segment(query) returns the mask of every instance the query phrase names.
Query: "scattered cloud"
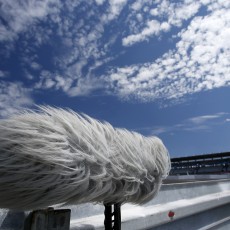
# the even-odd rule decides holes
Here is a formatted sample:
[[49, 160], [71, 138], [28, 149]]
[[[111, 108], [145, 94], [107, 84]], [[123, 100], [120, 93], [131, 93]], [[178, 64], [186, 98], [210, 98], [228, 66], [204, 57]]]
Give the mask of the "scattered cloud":
[[216, 119], [221, 117], [227, 113], [218, 113], [214, 115], [209, 115], [199, 116], [188, 119], [188, 121], [189, 121], [194, 124], [202, 124], [208, 121]]
[[[167, 32], [173, 27], [181, 27], [183, 24], [183, 22], [193, 17], [199, 10], [202, 5], [202, 1], [186, 1], [188, 0], [183, 1], [173, 2], [164, 0], [157, 4], [154, 8], [150, 7], [144, 8], [146, 9], [144, 13], [149, 13], [153, 19], [148, 19], [144, 21], [144, 28], [135, 27], [135, 30], [131, 31], [136, 33], [129, 35], [122, 39], [122, 44], [125, 46], [130, 46], [136, 43], [148, 40], [148, 38], [152, 37], [157, 36], [161, 33]], [[142, 7], [141, 1], [137, 1], [130, 7], [135, 11], [140, 11]], [[207, 5], [207, 0], [206, 3]]]
[[[141, 101], [170, 100], [177, 101], [187, 95], [202, 91], [230, 85], [230, 45], [229, 41], [230, 27], [229, 1], [209, 0], [193, 1], [189, 0], [173, 1], [166, 0], [160, 1], [136, 0], [131, 3], [126, 0], [101, 0], [77, 1], [67, 0], [15, 1], [11, 0], [7, 1], [0, 0], [0, 41], [4, 46], [5, 56], [9, 57], [11, 52], [17, 50], [18, 58], [25, 77], [31, 84], [31, 88], [61, 90], [70, 96], [88, 95], [92, 92], [100, 89], [109, 94], [114, 94], [123, 99], [136, 98]], [[117, 58], [124, 52], [129, 52], [127, 47], [171, 32], [173, 28], [177, 28], [179, 32], [174, 38], [177, 42], [174, 48], [165, 53], [158, 58], [142, 64], [134, 64], [122, 67], [111, 61]], [[43, 60], [41, 53], [46, 57], [47, 63]], [[1, 71], [0, 75], [1, 79], [6, 74]], [[207, 12], [200, 15], [200, 9]], [[184, 27], [186, 21], [188, 26]], [[20, 45], [16, 46], [17, 41]]]
[[59, 1], [53, 0], [31, 1], [33, 0], [25, 1], [18, 1], [10, 0], [6, 1], [0, 0], [0, 12], [2, 19], [0, 23], [0, 41], [5, 41], [9, 40], [11, 41], [17, 38], [20, 33], [26, 31], [28, 27], [35, 23], [39, 20], [43, 20], [49, 13], [53, 12], [58, 4], [60, 4]]
[[147, 24], [146, 28], [143, 29], [143, 31], [141, 31], [141, 33], [133, 35], [130, 35], [122, 40], [122, 44], [125, 46], [129, 46], [135, 43], [146, 40], [146, 38], [147, 38], [152, 35], [158, 35], [161, 30], [161, 28], [165, 28], [163, 29], [167, 30], [169, 29], [169, 25], [165, 22], [161, 24], [159, 21], [155, 20], [150, 20], [152, 21], [148, 21]]
[[72, 97], [77, 96], [83, 96], [88, 95], [94, 90], [103, 88], [103, 83], [105, 83], [100, 81], [100, 80], [92, 78], [86, 78], [82, 79], [79, 79], [76, 84], [72, 87], [71, 87], [67, 93], [68, 95]]
[[[158, 99], [177, 100], [184, 96], [198, 92], [226, 86], [230, 86], [230, 60], [229, 56], [230, 50], [230, 44], [229, 40], [230, 32], [230, 15], [229, 13], [230, 3], [223, 6], [222, 2], [218, 2], [213, 10], [210, 5], [211, 12], [205, 16], [198, 16], [193, 18], [189, 26], [177, 34], [178, 41], [175, 49], [171, 50], [153, 62], [129, 66], [122, 68], [112, 68], [107, 79], [110, 84], [111, 89], [120, 97], [126, 99], [134, 97], [144, 101], [153, 101]], [[132, 73], [124, 74], [124, 72], [133, 69]]]
[[108, 12], [104, 15], [102, 16], [102, 20], [105, 21], [109, 21], [113, 20], [118, 17], [125, 5], [126, 5], [127, 1], [128, 0], [109, 0], [108, 3], [109, 1], [109, 5]]
[[[95, 1], [74, 1], [68, 0], [64, 2], [53, 0], [42, 0], [38, 2], [31, 0], [25, 2], [8, 0], [7, 2], [0, 0], [0, 12], [2, 19], [0, 22], [0, 42], [5, 43], [5, 53], [10, 53], [16, 49], [11, 47], [20, 37], [23, 41], [18, 48], [18, 53], [20, 53], [20, 61], [25, 77], [35, 83], [32, 87], [44, 89], [52, 88], [57, 90], [61, 89], [70, 95], [79, 95], [76, 92], [76, 82], [88, 82], [87, 90], [81, 90], [81, 93], [89, 93], [94, 90], [97, 84], [93, 84], [95, 75], [91, 74], [93, 70], [113, 59], [113, 56], [108, 55], [108, 51], [113, 43], [117, 40], [114, 34], [101, 41], [104, 31], [104, 27], [111, 21], [117, 18], [127, 2], [126, 0], [112, 1], [114, 0], [106, 1], [101, 0]], [[44, 46], [50, 52], [45, 56], [50, 63], [48, 68], [46, 63], [43, 65], [37, 51]], [[101, 16], [100, 7], [103, 3], [107, 5], [103, 8], [107, 9]], [[89, 83], [89, 75], [91, 75], [92, 83]], [[85, 17], [77, 17], [83, 13]], [[58, 55], [49, 55], [53, 53]], [[53, 66], [51, 70], [49, 66]], [[69, 91], [76, 93], [68, 93]]]
[[42, 68], [40, 64], [34, 61], [30, 64], [30, 65], [33, 70], [40, 70]]
[[0, 118], [3, 118], [16, 113], [21, 109], [25, 107], [31, 106], [33, 103], [33, 101], [30, 95], [30, 91], [24, 87], [23, 87], [21, 83], [17, 82], [9, 82], [11, 83], [4, 82], [0, 82]]
[[159, 135], [163, 133], [173, 132], [171, 131], [173, 131], [173, 127], [156, 127], [152, 130], [151, 131], [151, 135]]
[[0, 78], [4, 78], [8, 76], [10, 74], [6, 71], [4, 71], [0, 70]]
[[229, 113], [222, 112], [214, 114], [198, 116], [189, 118], [180, 123], [174, 125], [150, 128], [147, 129], [154, 135], [159, 135], [165, 133], [171, 133], [184, 131], [191, 132], [204, 131], [208, 131], [212, 129], [212, 127], [225, 123], [228, 119], [227, 116], [229, 116]]
[[102, 5], [103, 4], [105, 0], [95, 0], [95, 1], [98, 5]]

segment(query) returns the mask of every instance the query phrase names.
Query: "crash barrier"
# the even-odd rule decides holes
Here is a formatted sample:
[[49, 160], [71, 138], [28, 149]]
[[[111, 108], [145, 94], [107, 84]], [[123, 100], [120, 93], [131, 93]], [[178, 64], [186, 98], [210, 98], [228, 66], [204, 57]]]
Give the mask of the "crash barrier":
[[[133, 205], [127, 204], [121, 207], [121, 229], [128, 230], [155, 229], [160, 230], [183, 229], [189, 229], [193, 230], [202, 229], [219, 229], [218, 226], [226, 225], [223, 229], [230, 229], [226, 227], [228, 224], [230, 226], [230, 175], [199, 175], [199, 177], [189, 176], [168, 177], [166, 184], [162, 185], [160, 192], [156, 198], [144, 205]], [[103, 224], [103, 215], [99, 215], [104, 208], [100, 206], [93, 206], [83, 206], [72, 209], [71, 230], [82, 230], [91, 229], [100, 230], [104, 229]], [[82, 210], [84, 214], [79, 214]]]
[[[153, 229], [159, 230], [182, 229], [201, 230], [212, 229], [230, 229], [230, 175], [194, 175], [192, 176], [183, 176], [169, 177], [161, 187], [161, 189], [157, 197], [144, 205], [134, 205], [126, 204], [121, 207], [121, 229], [128, 230]], [[95, 204], [82, 204], [75, 206], [65, 206], [65, 210], [71, 209], [70, 230], [95, 230], [104, 229], [104, 217], [103, 213], [105, 210], [103, 205]], [[17, 212], [4, 210], [0, 210], [0, 230], [23, 230], [24, 222], [30, 212]], [[58, 230], [67, 230], [61, 228], [60, 225]]]

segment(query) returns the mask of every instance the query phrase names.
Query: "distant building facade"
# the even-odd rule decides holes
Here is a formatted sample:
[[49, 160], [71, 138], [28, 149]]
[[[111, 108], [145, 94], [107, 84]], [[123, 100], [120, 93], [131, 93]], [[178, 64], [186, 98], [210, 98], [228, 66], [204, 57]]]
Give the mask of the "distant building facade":
[[201, 155], [197, 155], [184, 157], [172, 158], [171, 161], [171, 168], [170, 175], [184, 175], [205, 174], [223, 174], [230, 173], [230, 152], [225, 152], [221, 153], [207, 154]]

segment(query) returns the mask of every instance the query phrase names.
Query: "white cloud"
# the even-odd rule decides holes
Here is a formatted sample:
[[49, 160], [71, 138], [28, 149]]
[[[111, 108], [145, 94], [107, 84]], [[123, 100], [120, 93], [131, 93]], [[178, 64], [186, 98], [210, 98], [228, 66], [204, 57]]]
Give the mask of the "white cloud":
[[84, 96], [88, 95], [94, 90], [98, 89], [103, 88], [103, 82], [100, 81], [100, 80], [93, 78], [80, 78], [75, 85], [68, 90], [67, 94], [72, 97], [77, 96]]
[[23, 87], [21, 83], [15, 82], [8, 83], [6, 82], [0, 82], [0, 116], [1, 118], [9, 116], [14, 114], [21, 110], [21, 109], [32, 105], [33, 104], [33, 100], [30, 96], [30, 91], [24, 87]]
[[121, 12], [126, 4], [127, 2], [127, 0], [110, 0], [108, 1], [109, 3], [109, 7], [106, 13], [105, 14], [101, 16], [101, 21], [102, 19], [103, 23], [107, 24], [108, 22], [113, 20], [118, 17]]
[[[149, 101], [159, 99], [177, 100], [186, 95], [202, 91], [226, 86], [230, 86], [230, 60], [229, 56], [230, 50], [230, 44], [229, 40], [230, 34], [230, 19], [229, 8], [225, 9], [221, 5], [216, 9], [205, 16], [201, 17], [195, 17], [187, 28], [181, 31], [178, 35], [179, 40], [174, 50], [169, 51], [152, 63], [147, 63], [143, 65], [135, 65], [124, 68], [135, 68], [136, 70], [132, 76], [125, 75], [119, 68], [112, 69], [110, 74], [106, 79], [110, 82], [111, 88], [120, 97], [125, 98], [136, 97], [143, 101]], [[135, 37], [131, 37], [127, 43], [131, 44]], [[116, 81], [112, 78], [116, 74]]]
[[[1, 1], [1, 15], [7, 24], [0, 24], [0, 40], [8, 41], [4, 44], [13, 44], [13, 40], [21, 36], [23, 41], [20, 48], [24, 53], [20, 56], [25, 75], [30, 80], [35, 88], [61, 90], [71, 96], [86, 95], [95, 90], [103, 88], [108, 93], [115, 94], [122, 98], [135, 97], [143, 101], [162, 99], [179, 99], [185, 95], [201, 91], [229, 85], [229, 51], [230, 47], [229, 42], [229, 5], [228, 1], [203, 0], [199, 1], [186, 0], [174, 3], [167, 0], [159, 1], [137, 0], [131, 3], [126, 0], [112, 0], [106, 1], [102, 0], [76, 1], [45, 0], [37, 1], [29, 0], [25, 2], [17, 0]], [[178, 34], [176, 48], [166, 53], [155, 61], [139, 65], [126, 66], [122, 68], [115, 67], [100, 77], [97, 71], [100, 67], [106, 67], [107, 63], [119, 56], [114, 50], [122, 39], [123, 45], [128, 46], [151, 38], [167, 32], [174, 27], [179, 27], [187, 20], [190, 24]], [[50, 49], [49, 55], [54, 51], [55, 56], [46, 67], [50, 64], [53, 68], [46, 72], [39, 60], [37, 49], [45, 43]], [[208, 15], [201, 17], [195, 15], [204, 4], [208, 6]], [[85, 17], [77, 17], [83, 13]], [[101, 15], [101, 8], [105, 9]], [[24, 46], [28, 48], [23, 50]], [[55, 41], [51, 40], [55, 37]]]
[[41, 65], [34, 61], [32, 63], [31, 61], [31, 65], [30, 63], [32, 69], [36, 70], [40, 70], [42, 68]]
[[135, 12], [139, 12], [149, 10], [149, 9], [153, 4], [157, 4], [160, 2], [157, 0], [153, 1], [145, 0], [136, 0], [131, 4], [129, 5], [130, 9], [134, 11]]
[[[36, 81], [33, 87], [37, 88], [46, 89], [51, 88], [57, 90], [61, 89], [70, 95], [77, 95], [90, 92], [98, 88], [98, 84], [93, 83], [94, 74], [92, 72], [99, 67], [107, 62], [113, 60], [115, 55], [110, 55], [109, 51], [111, 47], [116, 41], [118, 34], [114, 33], [109, 36], [103, 37], [105, 27], [112, 21], [114, 22], [120, 15], [127, 3], [127, 0], [112, 0], [106, 1], [102, 0], [92, 1], [75, 1], [67, 0], [63, 2], [54, 0], [45, 0], [37, 1], [29, 0], [25, 2], [18, 0], [15, 1], [11, 0], [7, 1], [0, 0], [1, 6], [0, 13], [6, 23], [0, 23], [0, 41], [12, 44], [22, 35], [20, 46], [19, 49], [24, 51], [20, 54], [24, 75], [29, 80]], [[36, 50], [46, 44], [52, 53], [55, 47], [55, 56], [54, 60], [48, 60], [52, 65], [55, 64], [55, 70], [49, 70], [49, 74], [44, 74], [44, 68], [40, 63]], [[87, 85], [79, 93], [79, 87], [73, 82], [83, 82], [87, 80]], [[102, 4], [106, 10], [101, 14], [100, 8]], [[77, 16], [83, 13], [84, 17]], [[50, 65], [45, 63], [46, 68]], [[55, 36], [55, 42], [52, 41]], [[59, 48], [61, 50], [56, 52]]]
[[[179, 1], [176, 3], [166, 0], [160, 2], [156, 7], [149, 10], [149, 7], [145, 7], [145, 11], [149, 11], [149, 14], [153, 16], [153, 20], [146, 20], [144, 28], [139, 28], [139, 31], [133, 34], [127, 36], [122, 39], [122, 44], [125, 46], [130, 46], [136, 43], [144, 41], [151, 37], [159, 35], [159, 33], [163, 32], [167, 32], [173, 27], [181, 27], [184, 21], [189, 19], [193, 17], [199, 10], [201, 6], [202, 6], [202, 2], [196, 1], [189, 1], [185, 0], [183, 1]], [[131, 8], [136, 11], [139, 11], [143, 6], [143, 4], [138, 1], [133, 4]], [[203, 2], [203, 4], [208, 4], [209, 2]]]
[[[225, 121], [229, 118], [225, 118], [229, 115], [229, 113], [221, 112], [220, 113], [205, 115], [198, 116], [189, 118], [177, 124], [168, 126], [149, 127], [147, 128], [153, 135], [157, 135], [165, 133], [172, 133], [185, 131], [190, 132], [210, 131], [214, 126], [218, 126], [223, 125]], [[146, 128], [141, 128], [138, 130], [143, 130]]]
[[54, 87], [55, 87], [56, 83], [55, 81], [49, 78], [45, 80], [43, 86], [44, 87], [38, 87], [41, 88], [48, 89]]
[[151, 135], [159, 135], [164, 133], [168, 133], [172, 131], [173, 130], [171, 126], [171, 128], [169, 127], [156, 127], [151, 130]]
[[[115, 57], [109, 53], [111, 47], [115, 42], [117, 38], [118, 34], [113, 34], [110, 36], [103, 37], [105, 32], [105, 28], [110, 22], [115, 20], [119, 16], [126, 4], [128, 0], [111, 0], [109, 1], [96, 1], [96, 4], [106, 4], [107, 7], [103, 15], [98, 9], [90, 0], [86, 9], [80, 7], [75, 9], [78, 12], [84, 11], [85, 17], [81, 20], [77, 20], [70, 14], [64, 21], [67, 23], [64, 23], [62, 18], [58, 25], [60, 31], [61, 39], [65, 41], [65, 46], [68, 44], [67, 51], [57, 58], [59, 67], [62, 71], [63, 80], [65, 80], [68, 87], [62, 88], [67, 94], [72, 96], [79, 95], [88, 94], [92, 91], [98, 89], [98, 84], [94, 83], [102, 80], [94, 80], [95, 75], [92, 72], [99, 67], [114, 59]], [[55, 78], [56, 74], [53, 74], [52, 81], [56, 82]], [[77, 85], [73, 83], [78, 81]], [[81, 82], [87, 82], [85, 85]], [[84, 88], [81, 91], [80, 86]]]
[[200, 2], [198, 1], [189, 1], [191, 2], [185, 1], [184, 4], [180, 5], [179, 3], [178, 7], [175, 8], [173, 13], [171, 14], [169, 14], [168, 22], [169, 24], [174, 26], [181, 27], [184, 20], [187, 20], [195, 15], [198, 11], [201, 6], [202, 6]]
[[122, 44], [125, 46], [129, 46], [137, 42], [143, 41], [145, 40], [152, 35], [158, 35], [160, 31], [161, 27], [161, 25], [159, 21], [155, 20], [150, 20], [152, 21], [148, 21], [147, 24], [146, 28], [143, 29], [139, 34], [131, 35], [128, 36], [122, 40]]
[[102, 5], [105, 1], [106, 0], [95, 0], [95, 1], [98, 5]]
[[4, 78], [8, 76], [10, 74], [6, 71], [0, 70], [0, 78]]
[[54, 10], [56, 5], [59, 4], [59, 1], [51, 0], [47, 0], [35, 1], [31, 0], [27, 1], [21, 1], [7, 0], [9, 1], [0, 0], [1, 8], [0, 7], [0, 12], [1, 16], [7, 24], [8, 25], [5, 25], [1, 23], [0, 26], [0, 39], [1, 41], [6, 40], [13, 40], [20, 33], [28, 29], [28, 28], [31, 24], [36, 23], [36, 20], [41, 20], [47, 16], [48, 14]]
[[[115, 40], [109, 38], [106, 40], [100, 41], [104, 32], [104, 28], [108, 21], [118, 17], [127, 1], [123, 0], [116, 1], [110, 0], [107, 4], [107, 11], [103, 14], [107, 21], [102, 20], [103, 15], [100, 14], [98, 9], [95, 4], [101, 4], [106, 3], [102, 0], [92, 1], [74, 1], [68, 0], [64, 2], [53, 0], [45, 0], [37, 1], [29, 0], [25, 2], [18, 0], [14, 1], [12, 0], [6, 1], [0, 0], [1, 8], [0, 13], [6, 24], [0, 24], [0, 42], [13, 44], [17, 40], [20, 35], [24, 36], [20, 45], [25, 47], [18, 47], [25, 52], [21, 54], [21, 59], [24, 75], [27, 79], [34, 80], [38, 80], [35, 84], [35, 88], [39, 88], [48, 89], [46, 88], [60, 89], [66, 92], [70, 89], [74, 81], [89, 75], [90, 71], [98, 67], [98, 61], [103, 64], [112, 59], [107, 52], [110, 47]], [[39, 58], [34, 47], [38, 48], [44, 44], [48, 44], [51, 54], [53, 51], [53, 43], [55, 47], [55, 51], [60, 49], [55, 57], [55, 60], [49, 60], [50, 63], [55, 63], [55, 71], [49, 70], [49, 74], [44, 74], [43, 66], [39, 63]], [[78, 19], [77, 15], [83, 12], [85, 17]], [[84, 91], [90, 93], [89, 89], [93, 90], [93, 85]], [[56, 43], [51, 40], [55, 37], [60, 43]], [[84, 69], [87, 69], [89, 72], [85, 73]], [[90, 61], [90, 66], [87, 65]]]
[[139, 0], [135, 1], [131, 6], [131, 9], [135, 11], [138, 11], [142, 8], [145, 1], [141, 0]]
[[13, 32], [8, 30], [5, 26], [1, 24], [1, 21], [0, 24], [0, 41], [5, 41], [3, 40], [8, 41], [13, 40], [13, 39], [15, 35]]
[[225, 113], [221, 112], [223, 113], [219, 113], [212, 115], [205, 115], [201, 116], [193, 117], [187, 120], [190, 122], [194, 124], [202, 124], [206, 122], [220, 118], [227, 114], [228, 113]]
[[44, 70], [41, 72], [40, 81], [36, 83], [34, 87], [37, 89], [50, 89], [61, 90], [65, 92], [66, 94], [69, 91], [73, 83], [73, 79], [72, 79], [69, 77], [64, 77], [59, 75], [55, 73], [51, 73], [51, 72], [47, 70]]

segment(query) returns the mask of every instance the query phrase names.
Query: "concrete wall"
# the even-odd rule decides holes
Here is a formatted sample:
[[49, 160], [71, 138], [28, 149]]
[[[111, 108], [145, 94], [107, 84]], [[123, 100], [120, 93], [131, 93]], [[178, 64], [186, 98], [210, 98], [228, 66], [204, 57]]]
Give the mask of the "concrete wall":
[[230, 204], [226, 204], [221, 206], [220, 206], [207, 211], [207, 210], [196, 214], [179, 219], [177, 219], [168, 223], [152, 228], [148, 229], [155, 230], [170, 230], [174, 229], [179, 230], [184, 230], [186, 229], [191, 230], [195, 230], [200, 229], [198, 230], [213, 229], [211, 230], [218, 229], [223, 229], [227, 230], [230, 229]]
[[[124, 205], [121, 212], [122, 216], [122, 229], [130, 229], [135, 230], [142, 229], [184, 229], [185, 223], [188, 229], [199, 229], [199, 226], [204, 227], [213, 224], [212, 219], [215, 223], [219, 220], [221, 225], [221, 220], [225, 219], [225, 226], [228, 221], [226, 218], [230, 217], [229, 207], [230, 205], [230, 180], [225, 176], [208, 176], [209, 177], [203, 176], [195, 179], [193, 178], [184, 176], [180, 178], [169, 178], [170, 184], [163, 185], [160, 192], [157, 197], [150, 202], [142, 206]], [[103, 212], [103, 207], [97, 206], [90, 206], [89, 209], [94, 212], [96, 211], [94, 208], [98, 209], [96, 213], [92, 216], [79, 218], [81, 215], [76, 209], [72, 217], [71, 228], [73, 230], [86, 229], [103, 229], [103, 220], [104, 216], [99, 214]], [[169, 218], [168, 213], [172, 210], [175, 214], [174, 218]], [[217, 215], [215, 209], [219, 207], [222, 211], [218, 212], [219, 216]], [[189, 218], [194, 221], [189, 222], [187, 218]], [[177, 223], [179, 224], [174, 228], [173, 225]], [[216, 219], [212, 217], [216, 215]], [[181, 225], [181, 228], [177, 227]]]

